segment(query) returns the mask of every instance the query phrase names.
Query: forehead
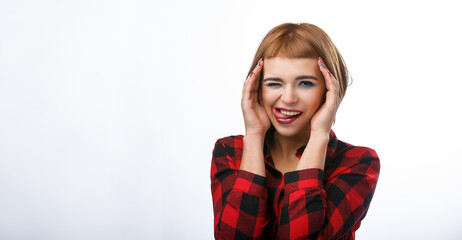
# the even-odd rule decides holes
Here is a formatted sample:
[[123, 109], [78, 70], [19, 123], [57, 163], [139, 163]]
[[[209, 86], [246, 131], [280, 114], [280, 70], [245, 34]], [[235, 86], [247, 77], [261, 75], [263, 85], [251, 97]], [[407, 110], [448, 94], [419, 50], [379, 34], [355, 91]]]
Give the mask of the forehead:
[[264, 77], [275, 76], [285, 76], [289, 77], [291, 76], [304, 74], [305, 75], [317, 75], [320, 71], [318, 66], [317, 59], [313, 58], [294, 58], [276, 57], [271, 58], [264, 58], [263, 73]]

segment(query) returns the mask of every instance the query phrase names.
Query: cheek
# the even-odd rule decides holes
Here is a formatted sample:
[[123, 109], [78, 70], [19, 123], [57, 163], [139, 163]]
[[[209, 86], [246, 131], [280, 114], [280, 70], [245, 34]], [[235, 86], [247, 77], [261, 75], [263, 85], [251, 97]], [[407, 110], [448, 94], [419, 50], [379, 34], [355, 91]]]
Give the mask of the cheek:
[[265, 105], [269, 105], [273, 104], [278, 97], [278, 91], [266, 88], [264, 88], [260, 91], [262, 91], [262, 100]]
[[324, 95], [324, 91], [317, 91], [304, 97], [304, 101], [307, 105], [308, 108], [314, 109], [315, 112], [322, 103]]
[[323, 101], [325, 96], [325, 91], [323, 90], [319, 92], [318, 93], [315, 98], [315, 100], [317, 104], [318, 105], [322, 104]]
[[268, 116], [271, 116], [272, 114], [272, 108], [277, 101], [278, 97], [278, 91], [273, 89], [262, 89], [262, 103], [266, 112]]

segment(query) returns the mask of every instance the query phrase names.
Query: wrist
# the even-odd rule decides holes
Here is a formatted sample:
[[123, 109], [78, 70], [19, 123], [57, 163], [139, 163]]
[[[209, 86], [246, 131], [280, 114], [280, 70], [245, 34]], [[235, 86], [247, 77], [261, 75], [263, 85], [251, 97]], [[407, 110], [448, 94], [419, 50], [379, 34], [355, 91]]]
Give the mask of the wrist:
[[243, 138], [244, 144], [262, 144], [264, 143], [265, 135], [263, 134], [254, 134], [246, 133]]
[[264, 140], [264, 136], [258, 135], [246, 134], [243, 138], [243, 150], [241, 163], [239, 169], [243, 170], [265, 177], [266, 173], [265, 172], [265, 166], [263, 152]]
[[324, 132], [312, 132], [309, 139], [307, 146], [304, 150], [297, 167], [297, 170], [307, 169], [312, 168], [316, 168], [324, 170], [326, 154], [326, 150], [328, 146], [329, 140], [329, 135]]
[[313, 129], [310, 133], [310, 141], [313, 138], [317, 140], [318, 141], [327, 141], [328, 143], [330, 136], [330, 131], [313, 131]]
[[324, 133], [320, 132], [316, 132], [318, 133], [312, 133], [307, 144], [307, 148], [316, 149], [322, 151], [324, 151], [328, 144], [330, 139], [329, 134]]

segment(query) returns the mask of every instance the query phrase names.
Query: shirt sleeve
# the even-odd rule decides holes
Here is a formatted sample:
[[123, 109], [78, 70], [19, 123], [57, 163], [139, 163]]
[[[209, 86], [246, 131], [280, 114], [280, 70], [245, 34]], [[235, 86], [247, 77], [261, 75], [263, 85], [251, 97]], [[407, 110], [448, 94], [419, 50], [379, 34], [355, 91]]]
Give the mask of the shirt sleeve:
[[342, 237], [354, 236], [354, 231], [359, 227], [360, 221], [364, 218], [372, 198], [378, 179], [380, 168], [379, 158], [374, 150], [362, 147], [353, 147], [340, 156], [340, 163], [324, 184], [323, 179], [324, 171], [316, 168], [285, 173], [285, 180], [283, 206], [281, 210], [279, 228], [280, 238], [287, 239], [338, 239]]
[[234, 157], [235, 149], [233, 144], [226, 144], [225, 141], [237, 142], [231, 138], [226, 138], [217, 140], [213, 153], [211, 172], [211, 185], [214, 213], [214, 229], [215, 239], [261, 239], [267, 222], [267, 203], [266, 178], [240, 169]]

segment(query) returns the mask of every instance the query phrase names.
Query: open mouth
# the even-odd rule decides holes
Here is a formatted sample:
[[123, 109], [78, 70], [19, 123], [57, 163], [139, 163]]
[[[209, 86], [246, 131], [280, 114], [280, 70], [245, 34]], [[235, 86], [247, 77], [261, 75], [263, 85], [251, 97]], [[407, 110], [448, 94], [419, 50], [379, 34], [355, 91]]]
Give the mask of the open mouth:
[[278, 108], [274, 108], [273, 111], [273, 113], [277, 121], [282, 124], [288, 124], [294, 122], [302, 113], [302, 111], [295, 110], [291, 109]]
[[288, 111], [276, 108], [277, 111], [284, 115], [285, 115], [290, 118], [293, 117], [297, 116], [301, 114], [301, 112], [295, 111]]

